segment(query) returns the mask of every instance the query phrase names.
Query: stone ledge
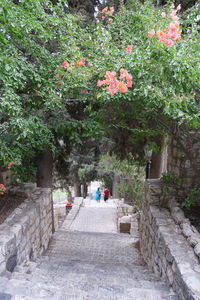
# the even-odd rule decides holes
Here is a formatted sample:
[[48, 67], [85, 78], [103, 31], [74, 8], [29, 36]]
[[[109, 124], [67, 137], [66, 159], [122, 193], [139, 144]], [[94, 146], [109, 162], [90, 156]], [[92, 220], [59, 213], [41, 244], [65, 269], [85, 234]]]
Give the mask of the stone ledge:
[[197, 230], [192, 224], [191, 226], [190, 220], [184, 216], [184, 212], [183, 211], [180, 207], [180, 204], [174, 200], [172, 201], [173, 200], [169, 201], [168, 205], [171, 212], [171, 215], [173, 219], [180, 227], [182, 235], [184, 236], [187, 242], [191, 247], [198, 258], [200, 264], [200, 234]]
[[[185, 237], [183, 236], [179, 226], [168, 213], [166, 216], [166, 209], [161, 209], [158, 207], [149, 205], [146, 209], [147, 214], [143, 211], [142, 219], [140, 223], [140, 239], [141, 251], [150, 269], [157, 273], [172, 286], [174, 290], [178, 293], [179, 299], [184, 300], [200, 300], [200, 267], [199, 262], [193, 250], [186, 241]], [[149, 234], [153, 226], [153, 234]], [[149, 219], [149, 215], [151, 215], [151, 225]]]

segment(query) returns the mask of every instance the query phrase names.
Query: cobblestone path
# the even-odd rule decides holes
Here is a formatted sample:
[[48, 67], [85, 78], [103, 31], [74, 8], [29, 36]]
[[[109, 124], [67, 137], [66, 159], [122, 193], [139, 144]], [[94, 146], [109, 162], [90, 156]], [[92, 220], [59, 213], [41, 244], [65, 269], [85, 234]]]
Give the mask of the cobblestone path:
[[121, 234], [117, 233], [116, 224], [116, 209], [114, 203], [110, 203], [95, 205], [87, 204], [83, 207], [69, 230], [66, 230], [65, 226], [61, 227], [53, 236], [48, 250], [42, 258], [36, 263], [33, 262], [26, 266], [17, 267], [17, 270], [13, 273], [11, 281], [6, 279], [0, 282], [0, 289], [4, 294], [4, 298], [0, 298], [0, 300], [10, 300], [9, 295], [12, 295], [12, 300], [94, 300], [155, 300], [166, 299], [176, 300], [177, 298], [169, 289], [166, 285], [159, 280], [154, 274], [150, 273], [142, 260], [138, 251], [133, 244], [133, 239], [127, 234]]

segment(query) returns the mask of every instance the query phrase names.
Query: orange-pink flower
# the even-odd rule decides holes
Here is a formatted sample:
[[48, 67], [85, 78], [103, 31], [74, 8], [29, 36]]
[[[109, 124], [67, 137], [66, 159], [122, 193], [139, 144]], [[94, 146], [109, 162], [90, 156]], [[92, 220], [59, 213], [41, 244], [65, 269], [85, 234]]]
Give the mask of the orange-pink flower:
[[67, 60], [65, 60], [63, 64], [64, 65], [64, 69], [67, 70], [68, 64]]
[[110, 10], [107, 11], [108, 14], [111, 15], [114, 13], [114, 7], [110, 7]]
[[90, 67], [94, 67], [92, 63], [88, 62], [88, 66]]
[[107, 12], [108, 8], [109, 7], [105, 7], [102, 11], [102, 14], [105, 14]]
[[154, 36], [155, 34], [155, 30], [153, 29], [148, 33], [150, 34], [148, 34], [150, 38]]
[[124, 93], [128, 92], [128, 89], [126, 85], [123, 81], [120, 81], [119, 84], [119, 88], [122, 93]]
[[132, 87], [132, 77], [128, 72], [127, 70], [121, 69], [120, 72], [120, 79], [126, 78], [127, 82], [127, 84], [123, 81], [118, 80], [116, 76], [116, 72], [105, 71], [107, 72], [105, 74], [106, 80], [98, 80], [97, 85], [99, 87], [101, 87], [103, 85], [108, 85], [106, 88], [108, 92], [112, 95], [113, 95], [120, 91], [123, 93], [129, 92], [128, 91], [128, 87]]
[[126, 49], [127, 54], [128, 53], [131, 53], [132, 51], [132, 46], [128, 45]]
[[127, 87], [132, 87], [132, 80], [127, 80], [128, 84], [127, 82]]
[[[176, 17], [176, 12], [181, 9], [181, 6], [178, 6], [176, 10], [172, 8], [174, 8], [174, 4], [172, 5], [171, 6], [172, 10], [170, 15], [169, 16], [172, 20], [173, 18], [173, 22], [170, 22], [170, 23], [167, 29], [161, 30], [160, 29], [156, 32], [160, 42], [162, 42], [166, 45], [170, 47], [174, 44], [173, 41], [177, 41], [177, 40], [181, 39], [181, 32], [179, 31], [179, 27], [180, 25], [178, 21], [179, 19], [177, 15]], [[149, 32], [149, 37], [151, 38], [155, 33], [154, 29]], [[162, 12], [161, 14], [164, 19], [166, 16], [165, 12]]]
[[113, 21], [113, 19], [111, 18], [108, 19], [108, 24], [112, 23]]

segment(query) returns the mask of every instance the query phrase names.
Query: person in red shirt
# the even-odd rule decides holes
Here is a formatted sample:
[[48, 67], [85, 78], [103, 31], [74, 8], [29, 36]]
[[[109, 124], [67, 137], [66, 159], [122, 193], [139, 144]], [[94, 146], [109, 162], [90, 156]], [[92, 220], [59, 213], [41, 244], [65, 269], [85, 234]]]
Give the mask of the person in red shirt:
[[108, 199], [110, 195], [110, 191], [107, 187], [104, 191], [104, 201], [106, 202]]

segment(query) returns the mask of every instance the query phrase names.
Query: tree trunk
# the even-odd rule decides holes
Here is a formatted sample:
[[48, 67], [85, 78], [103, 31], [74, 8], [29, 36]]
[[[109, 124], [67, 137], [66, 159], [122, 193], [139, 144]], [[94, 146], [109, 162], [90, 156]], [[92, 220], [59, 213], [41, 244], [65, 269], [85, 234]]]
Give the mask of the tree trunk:
[[114, 177], [112, 187], [112, 194], [113, 198], [119, 198], [119, 192], [118, 194], [117, 184], [118, 184], [120, 180], [119, 175], [115, 174], [114, 173]]
[[47, 149], [42, 152], [42, 153], [38, 155], [37, 160], [37, 186], [40, 187], [48, 188], [52, 188], [53, 172], [53, 157], [51, 149]]
[[88, 189], [87, 183], [84, 183], [83, 186], [83, 197], [86, 198], [87, 197]]
[[75, 182], [74, 185], [74, 197], [81, 197], [81, 186], [80, 182]]

